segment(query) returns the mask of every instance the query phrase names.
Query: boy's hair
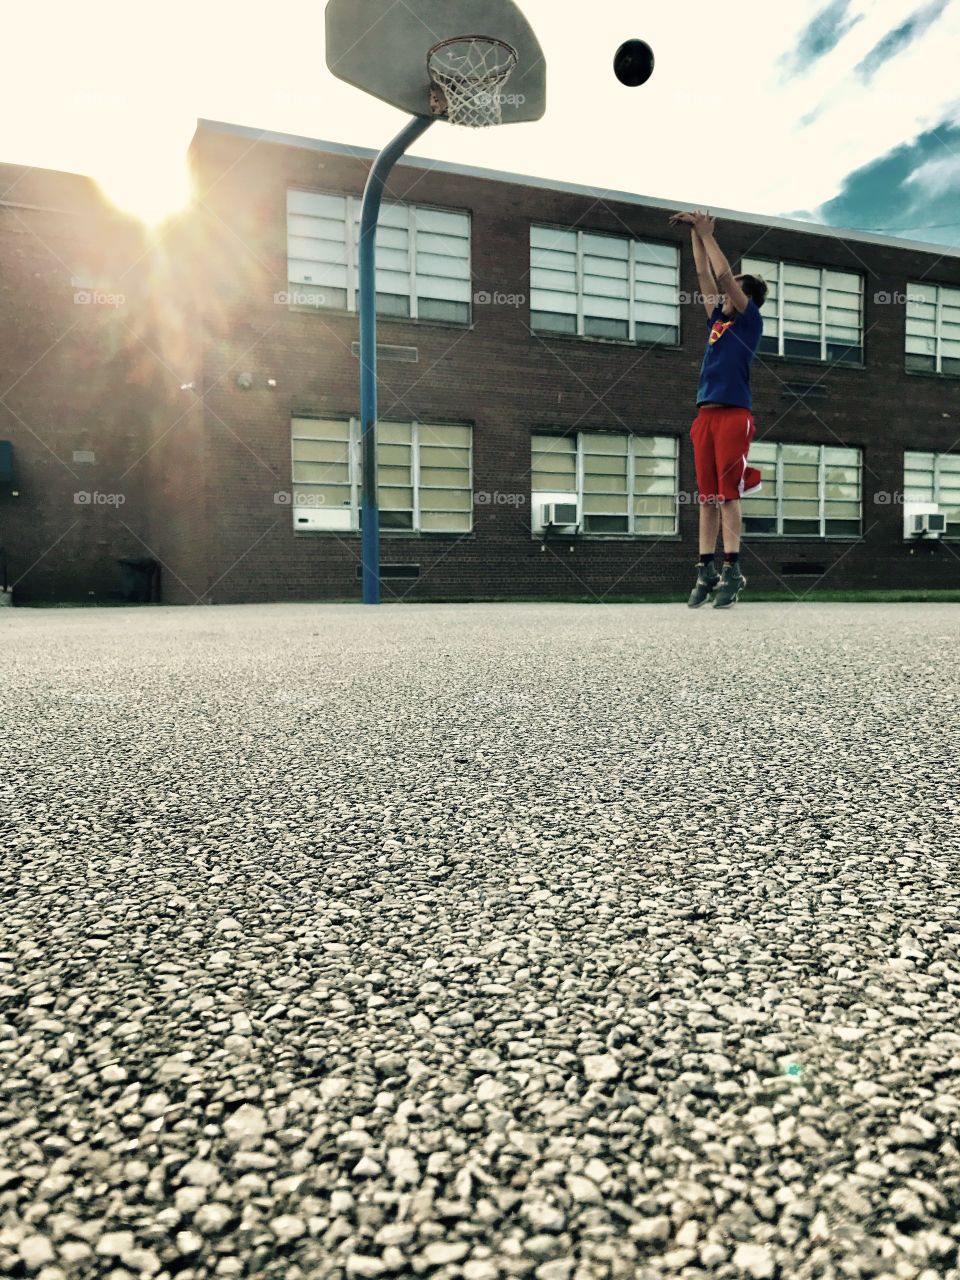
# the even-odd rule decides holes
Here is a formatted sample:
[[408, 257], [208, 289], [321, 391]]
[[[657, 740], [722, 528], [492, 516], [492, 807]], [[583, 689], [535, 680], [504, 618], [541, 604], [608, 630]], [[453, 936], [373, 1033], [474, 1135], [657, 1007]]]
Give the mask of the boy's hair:
[[762, 308], [767, 298], [769, 291], [769, 287], [766, 281], [760, 276], [745, 274], [737, 277], [742, 289], [754, 302], [758, 308]]

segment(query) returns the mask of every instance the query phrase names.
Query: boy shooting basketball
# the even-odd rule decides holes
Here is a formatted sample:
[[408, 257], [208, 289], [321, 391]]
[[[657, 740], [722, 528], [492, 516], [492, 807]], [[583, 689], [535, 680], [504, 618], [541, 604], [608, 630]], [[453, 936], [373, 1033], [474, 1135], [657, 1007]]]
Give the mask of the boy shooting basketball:
[[[751, 368], [762, 337], [763, 323], [760, 312], [769, 288], [759, 276], [735, 275], [715, 238], [715, 220], [706, 212], [674, 214], [670, 222], [691, 225], [693, 250], [701, 292], [711, 326], [698, 389], [698, 414], [691, 431], [694, 449], [700, 509], [700, 557], [697, 581], [688, 603], [691, 608], [701, 607], [712, 594], [715, 608], [731, 608], [747, 584], [739, 563], [742, 527], [740, 498], [760, 489], [760, 472], [747, 465], [750, 444], [757, 433], [752, 413]], [[713, 563], [721, 525], [725, 555], [722, 576]]]

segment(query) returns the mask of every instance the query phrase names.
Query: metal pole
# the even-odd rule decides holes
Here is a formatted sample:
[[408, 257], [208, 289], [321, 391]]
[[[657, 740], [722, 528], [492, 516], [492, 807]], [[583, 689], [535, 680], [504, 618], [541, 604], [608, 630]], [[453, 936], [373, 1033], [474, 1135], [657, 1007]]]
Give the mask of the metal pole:
[[362, 453], [362, 500], [361, 504], [363, 603], [376, 605], [380, 603], [379, 514], [376, 469], [377, 374], [376, 313], [376, 232], [385, 184], [394, 166], [407, 150], [434, 122], [433, 117], [414, 117], [402, 131], [379, 155], [370, 172], [363, 197], [360, 234], [359, 289]]

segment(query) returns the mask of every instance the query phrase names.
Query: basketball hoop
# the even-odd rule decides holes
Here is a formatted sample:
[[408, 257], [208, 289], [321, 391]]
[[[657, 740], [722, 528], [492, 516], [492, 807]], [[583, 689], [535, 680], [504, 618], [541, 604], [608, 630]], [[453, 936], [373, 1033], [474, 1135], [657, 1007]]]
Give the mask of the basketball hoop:
[[512, 45], [493, 37], [463, 36], [443, 41], [429, 50], [428, 63], [433, 88], [431, 106], [434, 115], [443, 116], [451, 123], [476, 128], [502, 124], [503, 89], [518, 63], [518, 52]]
[[[474, 128], [537, 121], [546, 113], [546, 62], [537, 36], [515, 0], [387, 0], [325, 0], [326, 64], [333, 75], [410, 116], [407, 126], [378, 154], [368, 175], [361, 209], [359, 254], [360, 405], [363, 468], [361, 506], [363, 604], [381, 603], [379, 492], [377, 481], [376, 427], [378, 419], [377, 336], [377, 227], [389, 176], [410, 147], [439, 119]], [[499, 32], [501, 38], [461, 35], [478, 28]], [[432, 32], [433, 47], [425, 51], [424, 31]], [[513, 74], [514, 93], [507, 95], [502, 90]]]

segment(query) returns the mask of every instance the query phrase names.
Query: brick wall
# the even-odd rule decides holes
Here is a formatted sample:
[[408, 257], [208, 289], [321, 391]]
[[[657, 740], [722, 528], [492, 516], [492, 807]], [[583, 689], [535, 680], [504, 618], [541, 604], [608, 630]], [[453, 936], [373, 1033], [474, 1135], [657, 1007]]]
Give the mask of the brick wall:
[[143, 263], [151, 296], [149, 349], [153, 358], [156, 386], [142, 467], [149, 492], [149, 550], [162, 566], [164, 603], [205, 604], [217, 553], [209, 520], [209, 456], [218, 444], [217, 432], [209, 430], [214, 420], [205, 412], [205, 354], [211, 328], [216, 328], [218, 311], [207, 291], [206, 277], [213, 238], [201, 207], [168, 223], [153, 242]]
[[143, 302], [135, 268], [144, 248], [138, 225], [112, 212], [89, 178], [2, 164], [0, 178], [0, 437], [13, 442], [16, 496], [0, 488], [0, 538], [16, 600], [104, 600], [118, 597], [122, 587], [118, 558], [144, 555], [142, 540], [148, 526], [143, 476], [136, 467], [156, 391], [135, 332], [143, 319]]
[[[527, 307], [475, 306], [472, 329], [382, 319], [378, 341], [418, 348], [419, 363], [380, 362], [380, 416], [473, 422], [475, 490], [524, 495], [526, 506], [478, 506], [470, 537], [383, 537], [383, 561], [421, 565], [419, 581], [384, 583], [384, 599], [574, 596], [587, 599], [685, 588], [696, 556], [696, 507], [683, 507], [678, 539], [538, 542], [530, 538], [529, 436], [536, 428], [626, 429], [680, 436], [682, 490], [696, 489], [689, 433], [705, 333], [700, 303], [683, 307], [681, 348], [671, 349], [530, 336]], [[292, 311], [272, 299], [286, 288], [286, 191], [289, 186], [359, 195], [369, 172], [366, 159], [243, 137], [205, 127], [193, 141], [192, 159], [219, 251], [207, 256], [206, 286], [217, 315], [205, 353], [212, 600], [231, 601], [358, 598], [359, 537], [294, 534], [289, 509], [277, 508], [272, 495], [291, 486], [289, 428], [292, 413], [357, 414], [359, 406], [355, 316]], [[747, 253], [810, 262], [865, 274], [867, 369], [825, 368], [821, 363], [763, 357], [754, 370], [755, 406], [760, 439], [854, 445], [864, 450], [864, 541], [753, 539], [744, 555], [756, 586], [777, 587], [784, 563], [808, 563], [829, 569], [822, 586], [960, 586], [956, 551], [940, 545], [903, 546], [901, 507], [875, 503], [875, 492], [901, 490], [903, 448], [947, 449], [960, 437], [960, 380], [907, 375], [903, 366], [903, 309], [874, 303], [878, 291], [903, 292], [908, 280], [924, 277], [960, 286], [960, 260], [948, 256], [763, 226], [726, 222], [721, 240], [732, 262]], [[474, 291], [529, 295], [529, 225], [535, 221], [621, 232], [683, 244], [681, 289], [693, 294], [697, 286], [687, 233], [668, 226], [669, 212], [403, 164], [392, 176], [388, 196], [472, 212]], [[821, 383], [826, 397], [803, 404], [784, 395], [784, 383]], [[251, 391], [236, 387], [239, 372], [253, 375]], [[798, 577], [788, 585], [801, 594], [811, 582]]]
[[[356, 316], [290, 310], [274, 298], [286, 289], [286, 193], [288, 186], [359, 195], [370, 167], [366, 158], [254, 138], [204, 124], [189, 152], [198, 197], [192, 209], [154, 238], [113, 213], [87, 178], [0, 166], [7, 202], [0, 206], [0, 437], [14, 441], [20, 498], [0, 494], [0, 538], [20, 600], [116, 598], [120, 556], [152, 556], [162, 563], [164, 601], [185, 604], [268, 600], [359, 599], [359, 537], [293, 533], [291, 510], [275, 497], [291, 489], [290, 419], [293, 414], [357, 415], [359, 407]], [[683, 505], [677, 538], [535, 541], [530, 534], [530, 434], [539, 428], [625, 429], [680, 437], [682, 491], [696, 489], [689, 433], [705, 333], [703, 310], [695, 303], [682, 307], [682, 345], [676, 349], [531, 336], [528, 306], [475, 306], [472, 328], [382, 319], [379, 341], [418, 348], [418, 363], [380, 362], [380, 417], [473, 423], [475, 491], [519, 496], [520, 505], [478, 505], [470, 536], [384, 536], [383, 563], [419, 564], [419, 581], [384, 582], [384, 599], [569, 597], [594, 599], [686, 589], [696, 551], [696, 507]], [[874, 301], [918, 278], [960, 286], [958, 257], [728, 220], [720, 240], [734, 264], [745, 254], [806, 261], [865, 274], [866, 370], [761, 356], [753, 374], [759, 438], [857, 446], [864, 450], [864, 540], [749, 540], [744, 556], [754, 586], [777, 588], [787, 563], [823, 566], [828, 587], [960, 587], [960, 548], [937, 544], [904, 546], [899, 505], [876, 503], [875, 494], [901, 490], [903, 449], [955, 449], [960, 435], [960, 380], [904, 372], [903, 309]], [[474, 291], [528, 296], [530, 223], [534, 221], [620, 232], [682, 244], [682, 290], [697, 290], [687, 233], [667, 225], [669, 211], [434, 169], [426, 163], [398, 167], [388, 196], [471, 211]], [[72, 279], [87, 279], [103, 293], [122, 293], [123, 304], [76, 302]], [[826, 394], [802, 403], [787, 396], [784, 384], [820, 384]], [[122, 502], [75, 503], [77, 492], [122, 496]], [[802, 594], [814, 579], [789, 578], [783, 588]], [[83, 450], [96, 462], [72, 461]]]

